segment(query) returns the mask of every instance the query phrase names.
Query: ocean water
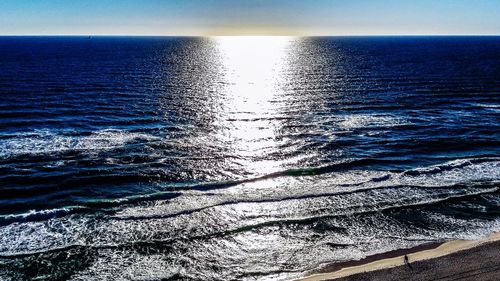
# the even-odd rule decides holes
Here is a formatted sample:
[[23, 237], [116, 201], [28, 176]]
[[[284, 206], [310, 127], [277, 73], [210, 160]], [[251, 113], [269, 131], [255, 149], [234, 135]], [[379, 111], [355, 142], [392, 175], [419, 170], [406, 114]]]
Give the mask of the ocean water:
[[326, 263], [359, 259], [369, 255], [435, 241], [479, 238], [500, 230], [500, 37], [221, 37], [215, 38], [133, 37], [0, 37], [0, 280], [289, 280]]

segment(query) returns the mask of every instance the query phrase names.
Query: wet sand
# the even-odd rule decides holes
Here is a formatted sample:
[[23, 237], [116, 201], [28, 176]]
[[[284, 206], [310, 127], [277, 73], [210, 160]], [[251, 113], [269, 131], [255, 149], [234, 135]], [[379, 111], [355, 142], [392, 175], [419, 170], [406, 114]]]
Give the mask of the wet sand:
[[[500, 280], [500, 234], [497, 233], [485, 239], [471, 241], [457, 240], [439, 244], [430, 244], [408, 249], [389, 252], [369, 257], [363, 260], [329, 265], [317, 271], [313, 274], [301, 280], [304, 281], [335, 280], [341, 281], [360, 280], [438, 280], [442, 281], [455, 280]], [[403, 262], [405, 254], [409, 259], [409, 266]]]

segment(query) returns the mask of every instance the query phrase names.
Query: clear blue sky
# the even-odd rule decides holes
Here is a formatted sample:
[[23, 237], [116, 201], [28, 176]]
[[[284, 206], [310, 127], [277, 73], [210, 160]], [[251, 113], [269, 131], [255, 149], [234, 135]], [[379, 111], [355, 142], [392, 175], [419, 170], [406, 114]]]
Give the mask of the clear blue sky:
[[224, 0], [75, 0], [0, 0], [0, 34], [101, 34], [174, 35], [277, 34], [315, 35], [374, 34], [500, 34], [500, 0], [317, 0], [311, 1], [288, 0], [256, 0], [252, 1]]

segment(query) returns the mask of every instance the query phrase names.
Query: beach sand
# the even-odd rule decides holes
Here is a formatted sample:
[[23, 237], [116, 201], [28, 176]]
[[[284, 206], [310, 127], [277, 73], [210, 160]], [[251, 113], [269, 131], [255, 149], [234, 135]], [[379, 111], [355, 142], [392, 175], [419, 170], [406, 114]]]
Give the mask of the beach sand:
[[[410, 249], [400, 250], [369, 257], [363, 260], [329, 265], [319, 270], [301, 281], [335, 280], [339, 281], [356, 280], [437, 280], [443, 281], [454, 280], [500, 280], [500, 232], [482, 240], [456, 240], [440, 244], [429, 244]], [[404, 263], [404, 254], [408, 256], [410, 266]]]

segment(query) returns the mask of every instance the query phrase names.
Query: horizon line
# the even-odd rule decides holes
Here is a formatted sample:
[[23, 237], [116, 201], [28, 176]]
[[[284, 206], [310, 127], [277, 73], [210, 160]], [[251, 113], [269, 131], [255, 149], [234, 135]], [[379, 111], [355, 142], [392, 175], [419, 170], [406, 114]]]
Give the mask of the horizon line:
[[426, 36], [430, 37], [432, 36], [436, 37], [453, 36], [459, 37], [462, 36], [473, 37], [471, 36], [484, 37], [495, 37], [500, 36], [500, 34], [492, 34], [488, 33], [484, 34], [415, 34], [386, 34], [382, 33], [378, 34], [314, 34], [307, 35], [287, 34], [240, 34], [242, 35], [234, 34], [205, 34], [207, 35], [199, 34], [123, 34], [93, 34], [90, 33], [86, 34], [0, 34], [0, 37], [57, 37], [55, 36], [62, 37], [114, 37], [384, 37], [382, 36], [391, 37], [413, 37], [411, 36], [420, 37]]

